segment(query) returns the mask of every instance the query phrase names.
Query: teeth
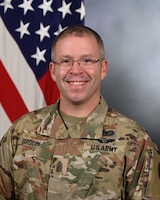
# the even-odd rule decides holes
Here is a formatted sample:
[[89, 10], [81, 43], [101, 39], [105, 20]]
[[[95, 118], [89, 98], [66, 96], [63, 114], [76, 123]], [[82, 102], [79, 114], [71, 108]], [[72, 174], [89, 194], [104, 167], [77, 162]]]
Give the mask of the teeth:
[[70, 84], [75, 85], [81, 85], [85, 83], [86, 82], [70, 82]]

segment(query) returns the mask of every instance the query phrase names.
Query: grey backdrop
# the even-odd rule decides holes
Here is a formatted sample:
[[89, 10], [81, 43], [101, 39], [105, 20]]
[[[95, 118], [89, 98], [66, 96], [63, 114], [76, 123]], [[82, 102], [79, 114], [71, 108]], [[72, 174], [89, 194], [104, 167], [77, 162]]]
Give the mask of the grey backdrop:
[[102, 83], [102, 93], [109, 105], [113, 107], [137, 121], [149, 131], [149, 134], [153, 140], [158, 146], [160, 149], [160, 0], [120, 0], [122, 1], [114, 0], [85, 0], [86, 11], [85, 24], [96, 30], [103, 38], [106, 51], [106, 57], [109, 62], [109, 72], [107, 77]]

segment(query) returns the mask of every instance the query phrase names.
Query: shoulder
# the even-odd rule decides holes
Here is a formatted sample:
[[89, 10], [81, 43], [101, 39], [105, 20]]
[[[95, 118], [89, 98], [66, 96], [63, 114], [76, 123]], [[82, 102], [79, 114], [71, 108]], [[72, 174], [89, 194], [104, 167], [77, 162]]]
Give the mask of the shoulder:
[[137, 122], [135, 120], [131, 119], [125, 115], [120, 113], [113, 108], [109, 108], [106, 116], [104, 126], [104, 130], [111, 130], [114, 134], [112, 137], [117, 145], [124, 145], [125, 149], [129, 152], [134, 154], [138, 153], [139, 154], [146, 152], [151, 153], [149, 152], [154, 152], [155, 156], [159, 154], [159, 151], [157, 147], [154, 143], [149, 135], [149, 134], [145, 128]]
[[104, 129], [108, 127], [109, 127], [115, 132], [117, 137], [120, 138], [124, 138], [128, 140], [129, 139], [136, 141], [145, 140], [147, 141], [149, 138], [147, 130], [141, 125], [136, 121], [121, 113], [116, 110], [117, 109], [111, 108], [109, 106], [108, 111], [105, 120], [105, 122]]
[[[55, 112], [56, 112], [57, 104], [53, 104], [53, 105], [48, 106], [28, 113], [24, 115], [14, 122], [3, 137], [2, 137], [0, 145], [4, 145], [2, 146], [8, 145], [11, 147], [16, 148], [17, 143], [19, 140], [19, 139], [24, 137], [31, 138], [37, 137], [40, 139], [41, 139], [41, 135], [39, 134], [37, 130], [41, 123], [45, 127], [47, 127], [48, 124], [51, 124], [51, 116], [54, 116]], [[47, 133], [48, 133], [49, 136], [49, 130]], [[15, 151], [14, 149], [13, 151]]]
[[10, 137], [14, 137], [15, 134], [15, 137], [19, 136], [23, 133], [25, 132], [36, 131], [41, 122], [45, 119], [48, 122], [51, 115], [55, 115], [54, 114], [56, 111], [56, 104], [52, 104], [54, 105], [50, 105], [27, 113], [14, 122], [11, 127], [10, 127], [5, 135], [5, 136]]
[[13, 124], [14, 127], [18, 127], [16, 126], [21, 127], [19, 126], [27, 127], [28, 125], [31, 126], [31, 124], [34, 126], [38, 125], [44, 118], [44, 117], [48, 117], [50, 116], [53, 111], [54, 113], [55, 104], [42, 108], [39, 109], [28, 113], [24, 115], [16, 121]]

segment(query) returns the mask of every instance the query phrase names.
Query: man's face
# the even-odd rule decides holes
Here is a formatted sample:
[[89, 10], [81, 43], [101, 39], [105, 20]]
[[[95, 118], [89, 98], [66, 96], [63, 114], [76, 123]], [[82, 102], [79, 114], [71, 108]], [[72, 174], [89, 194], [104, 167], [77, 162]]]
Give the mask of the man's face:
[[[71, 67], [64, 67], [58, 64], [50, 63], [50, 70], [52, 78], [56, 82], [60, 92], [61, 101], [66, 102], [71, 102], [75, 104], [80, 104], [87, 101], [99, 99], [100, 95], [100, 81], [105, 78], [107, 71], [107, 63], [104, 59], [102, 62], [96, 62], [92, 64], [89, 68], [82, 65], [84, 64], [79, 65], [78, 62], [74, 62]], [[99, 47], [96, 40], [93, 36], [85, 35], [83, 37], [71, 36], [67, 36], [59, 40], [56, 45], [55, 52], [55, 60], [57, 61], [69, 59], [77, 60], [85, 58], [97, 58], [97, 59], [101, 58], [100, 51]]]

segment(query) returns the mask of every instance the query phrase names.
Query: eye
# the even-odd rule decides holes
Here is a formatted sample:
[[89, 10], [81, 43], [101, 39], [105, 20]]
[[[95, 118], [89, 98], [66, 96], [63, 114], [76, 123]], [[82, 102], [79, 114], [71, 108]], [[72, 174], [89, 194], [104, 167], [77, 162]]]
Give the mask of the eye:
[[92, 59], [90, 58], [84, 58], [82, 59], [83, 63], [88, 64], [92, 63]]
[[60, 63], [63, 64], [70, 64], [71, 62], [71, 60], [69, 59], [64, 59], [60, 60]]

